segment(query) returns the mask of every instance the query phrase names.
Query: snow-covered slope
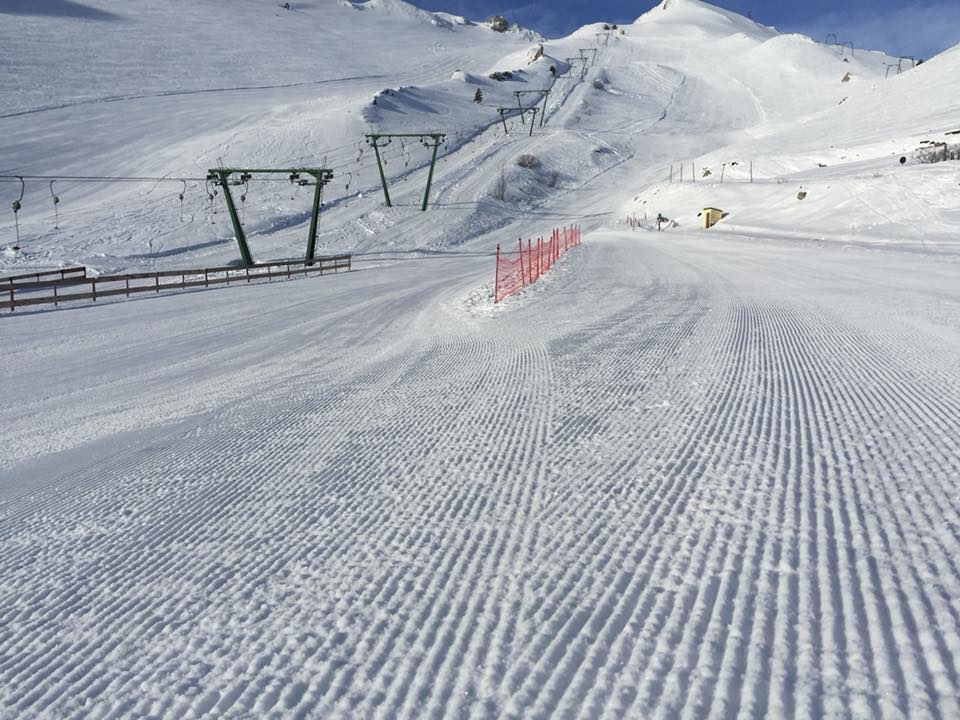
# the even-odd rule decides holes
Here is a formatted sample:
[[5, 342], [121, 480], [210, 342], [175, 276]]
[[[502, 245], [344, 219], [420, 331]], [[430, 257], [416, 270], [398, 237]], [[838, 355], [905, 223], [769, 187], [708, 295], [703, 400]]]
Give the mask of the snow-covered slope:
[[[394, 116], [434, 130], [433, 114], [452, 97], [452, 75], [461, 68], [481, 73], [504, 57], [528, 51], [538, 36], [515, 28], [505, 34], [442, 14], [426, 13], [398, 0], [357, 3], [292, 3], [290, 11], [260, 0], [238, 0], [227, 7], [218, 2], [99, 2], [83, 13], [66, 11], [61, 3], [50, 0], [25, 14], [2, 14], [0, 59], [13, 70], [1, 78], [0, 127], [5, 139], [0, 159], [0, 175], [204, 177], [207, 169], [223, 162], [237, 165], [278, 166], [327, 163], [338, 171], [337, 190], [343, 196], [348, 179], [346, 162], [355, 158], [368, 125], [363, 116], [376, 94], [389, 89], [435, 86], [425, 103], [397, 107]], [[102, 268], [161, 262], [165, 256], [179, 262], [232, 258], [226, 224], [210, 224], [204, 183], [188, 182], [181, 214], [179, 184], [79, 183], [60, 180], [56, 185], [63, 221], [55, 231], [50, 193], [45, 183], [29, 185], [20, 216], [24, 253], [0, 260], [16, 267], [79, 260]], [[247, 214], [254, 232], [301, 225], [307, 204], [271, 182], [253, 183]], [[444, 118], [446, 124], [473, 129], [473, 121], [491, 112], [472, 105], [473, 88], [461, 88], [467, 113]], [[364, 188], [374, 183], [371, 154], [349, 169], [366, 171]], [[2, 217], [4, 244], [12, 246], [13, 218], [10, 212]], [[18, 182], [0, 183], [4, 197], [17, 198]], [[281, 249], [260, 246], [270, 256]]]
[[[682, 149], [670, 156], [669, 163], [637, 178], [635, 199], [624, 207], [625, 214], [662, 213], [688, 227], [699, 224], [697, 214], [705, 206], [717, 206], [730, 214], [716, 230], [732, 229], [737, 231], [825, 241], [870, 242], [945, 249], [957, 246], [956, 224], [960, 216], [960, 199], [953, 190], [960, 178], [956, 164], [921, 165], [915, 152], [926, 142], [955, 142], [960, 101], [950, 89], [960, 68], [960, 54], [957, 47], [916, 68], [886, 77], [897, 61], [880, 53], [819, 45], [802, 36], [770, 34], [770, 29], [758, 27], [752, 34], [748, 28], [713, 43], [699, 42], [672, 64], [713, 80], [711, 102], [721, 117], [752, 98], [757, 111], [756, 122], [742, 125], [743, 133], [732, 134], [706, 152]], [[729, 14], [694, 0], [671, 0], [638, 20], [642, 29], [654, 28], [646, 42], [653, 43], [680, 19], [695, 23], [698, 29], [725, 25]], [[737, 48], [733, 53], [718, 53], [718, 47]], [[679, 165], [684, 164], [684, 184], [680, 184]], [[706, 65], [712, 55], [718, 67]]]
[[[955, 110], [953, 95], [945, 91], [956, 53], [887, 81], [886, 55], [829, 47], [775, 30], [695, 0], [666, 1], [606, 40], [598, 24], [546, 44], [544, 57], [531, 63], [539, 39], [523, 30], [498, 33], [460, 18], [418, 10], [400, 0], [353, 3], [294, 3], [289, 11], [269, 3], [241, 0], [225, 11], [220, 3], [100, 3], [86, 12], [65, 12], [57, 2], [26, 15], [4, 15], [3, 61], [15, 70], [3, 76], [0, 172], [8, 175], [185, 177], [187, 184], [55, 182], [61, 221], [56, 229], [48, 184], [30, 183], [19, 216], [23, 251], [0, 253], [0, 266], [12, 269], [82, 262], [103, 270], [145, 265], [222, 263], [237, 257], [219, 197], [211, 204], [201, 178], [214, 165], [327, 165], [338, 175], [327, 191], [321, 242], [326, 251], [456, 246], [524, 217], [524, 212], [604, 174], [610, 190], [601, 210], [620, 216], [663, 213], [687, 226], [696, 225], [700, 207], [718, 204], [731, 213], [723, 225], [821, 237], [840, 232], [848, 239], [918, 243], [920, 228], [930, 241], [949, 245], [953, 209], [949, 167], [896, 169], [890, 159], [915, 148], [930, 123], [942, 134]], [[277, 182], [253, 180], [243, 210], [259, 258], [302, 253], [308, 199]], [[368, 131], [442, 131], [448, 135], [435, 185], [437, 215], [427, 220], [414, 211], [430, 155], [416, 140], [394, 143], [384, 151], [398, 207], [384, 208], [373, 157], [362, 137]], [[515, 107], [515, 91], [552, 87], [551, 65], [562, 77], [552, 89], [546, 126], [525, 139], [518, 124], [504, 137], [496, 107]], [[564, 61], [586, 47], [601, 53], [585, 82]], [[513, 162], [528, 149], [543, 162], [535, 173], [519, 171]], [[932, 180], [929, 194], [902, 191], [918, 173]], [[869, 181], [869, 159], [899, 175]], [[687, 185], [667, 184], [670, 165], [684, 166]], [[0, 217], [6, 247], [13, 246], [13, 216]], [[0, 188], [11, 202], [19, 193], [19, 183], [8, 179]], [[487, 77], [494, 70], [514, 72], [513, 80], [498, 82]], [[809, 203], [796, 205], [800, 184], [808, 188]], [[714, 188], [724, 162], [724, 180], [741, 184]], [[496, 189], [502, 171], [507, 181], [503, 202]], [[751, 161], [757, 184], [743, 186]], [[691, 185], [690, 163], [704, 184]]]
[[[351, 76], [439, 77], [446, 56], [454, 55], [465, 61], [495, 52], [498, 37], [487, 27], [445, 14], [424, 12], [400, 0], [296, 2], [286, 11], [279, 3], [257, 0], [233, 0], [228, 4], [206, 0], [171, 0], [161, 3], [134, 0], [120, 3], [101, 0], [82, 4], [88, 10], [70, 12], [65, 2], [36, 0], [25, 14], [3, 14], [3, 58], [6, 71], [0, 79], [0, 116], [78, 103], [152, 95], [215, 91], [221, 89], [311, 84]], [[412, 46], [395, 48], [398, 39]], [[517, 38], [517, 31], [499, 38]]]
[[[19, 0], [0, 4], [0, 68], [0, 173], [56, 177], [28, 185], [20, 214], [21, 250], [0, 252], [0, 271], [85, 262], [92, 270], [222, 264], [238, 256], [219, 196], [210, 206], [202, 177], [212, 165], [326, 165], [335, 170], [321, 221], [321, 249], [355, 252], [352, 273], [3, 313], [0, 331], [0, 717], [449, 718], [960, 717], [960, 515], [960, 266], [956, 163], [917, 164], [920, 143], [955, 138], [957, 49], [891, 79], [883, 54], [823, 46], [692, 0], [669, 0], [612, 34], [595, 24], [548, 42], [519, 30], [503, 33], [391, 0], [275, 2]], [[256, 258], [302, 254], [308, 194], [286, 181], [252, 180], [242, 210]], [[495, 306], [490, 301], [494, 249], [575, 222], [586, 235], [539, 283]], [[384, 148], [395, 207], [386, 209], [365, 132], [447, 132], [428, 212], [420, 212], [428, 150], [413, 138]], [[514, 91], [551, 88], [542, 128], [496, 112], [517, 102]], [[700, 230], [697, 211], [712, 204], [729, 213], [715, 229]], [[13, 245], [13, 213], [0, 214], [0, 248]], [[20, 194], [17, 179], [0, 183], [1, 211]], [[85, 181], [65, 176], [151, 176], [148, 181]], [[665, 233], [650, 232], [658, 211], [676, 221]], [[598, 59], [581, 74], [578, 50]], [[61, 197], [57, 229], [51, 192]]]

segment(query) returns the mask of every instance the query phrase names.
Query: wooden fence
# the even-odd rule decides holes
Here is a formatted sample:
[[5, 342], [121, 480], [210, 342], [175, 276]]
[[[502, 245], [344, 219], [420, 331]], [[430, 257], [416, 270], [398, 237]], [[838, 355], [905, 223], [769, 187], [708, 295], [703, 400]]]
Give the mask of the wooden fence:
[[10, 276], [0, 277], [0, 289], [6, 290], [8, 286], [25, 282], [33, 282], [40, 283], [45, 277], [51, 280], [82, 277], [86, 277], [86, 267], [80, 266], [69, 268]]
[[293, 277], [352, 270], [351, 255], [341, 255], [316, 258], [311, 264], [303, 260], [261, 263], [240, 267], [221, 267], [122, 274], [87, 277], [85, 268], [74, 268], [0, 279], [0, 309], [14, 310], [19, 307], [47, 304], [57, 306], [63, 302], [86, 300], [96, 301], [101, 298], [139, 293], [183, 290], [189, 288], [235, 283], [249, 283], [260, 280], [289, 279]]

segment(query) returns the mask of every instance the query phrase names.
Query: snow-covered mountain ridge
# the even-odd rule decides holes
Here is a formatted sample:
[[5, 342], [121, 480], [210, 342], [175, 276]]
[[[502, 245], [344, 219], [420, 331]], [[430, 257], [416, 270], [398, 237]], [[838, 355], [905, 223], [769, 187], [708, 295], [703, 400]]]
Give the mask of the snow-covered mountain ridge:
[[[930, 241], [949, 244], [951, 167], [902, 168], [904, 175], [930, 177], [930, 194], [903, 193], [899, 180], [881, 181], [894, 156], [911, 155], [922, 140], [943, 140], [957, 109], [945, 87], [957, 64], [955, 51], [888, 79], [894, 60], [881, 53], [824, 45], [798, 35], [788, 35], [697, 0], [668, 0], [612, 34], [598, 23], [544, 44], [544, 56], [532, 63], [539, 40], [521, 31], [501, 33], [452, 15], [425, 12], [399, 0], [279, 5], [243, 0], [229, 6], [176, 0], [160, 5], [137, 0], [121, 4], [101, 0], [89, 4], [90, 16], [47, 13], [4, 15], [2, 60], [14, 70], [2, 77], [0, 128], [10, 140], [0, 158], [0, 172], [9, 175], [149, 175], [194, 178], [219, 162], [235, 165], [327, 164], [339, 177], [327, 192], [322, 242], [328, 250], [441, 247], [463, 244], [587, 183], [604, 198], [595, 210], [617, 218], [663, 213], [685, 226], [694, 226], [701, 206], [718, 205], [731, 214], [717, 229], [733, 226], [815, 238], [841, 230], [849, 240], [916, 243], [915, 219], [922, 215]], [[23, 252], [0, 259], [9, 268], [79, 262], [107, 269], [185, 261], [226, 261], [232, 257], [228, 226], [217, 222], [201, 184], [187, 182], [186, 216], [157, 190], [125, 184], [79, 185], [57, 182], [68, 221], [51, 231], [43, 184], [29, 185], [19, 220], [24, 233]], [[403, 207], [383, 208], [364, 132], [446, 132], [436, 193], [444, 217], [430, 224]], [[302, 199], [256, 181], [245, 211], [261, 255], [296, 255], [304, 220]], [[551, 92], [544, 127], [525, 139], [515, 116], [505, 137], [496, 108], [517, 106], [515, 92], [548, 88], [563, 73]], [[413, 207], [428, 159], [418, 143], [397, 143], [385, 151], [389, 174]], [[583, 77], [566, 60], [583, 51], [599, 58]], [[513, 161], [527, 151], [544, 161], [536, 173], [518, 171]], [[873, 217], [867, 197], [884, 196], [884, 218]], [[803, 184], [810, 201], [798, 206], [794, 197]], [[509, 190], [501, 200], [495, 190], [503, 174]], [[508, 82], [488, 78], [493, 71], [514, 73]], [[5, 238], [13, 228], [9, 215], [0, 220]], [[859, 180], [865, 171], [881, 175], [877, 183]], [[754, 184], [742, 185], [752, 162]]]

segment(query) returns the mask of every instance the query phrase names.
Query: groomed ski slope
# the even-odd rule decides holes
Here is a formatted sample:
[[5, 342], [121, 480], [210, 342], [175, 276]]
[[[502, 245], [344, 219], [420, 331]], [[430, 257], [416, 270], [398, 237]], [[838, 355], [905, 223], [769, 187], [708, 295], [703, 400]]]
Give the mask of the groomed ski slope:
[[[899, 155], [954, 128], [956, 49], [885, 83], [883, 54], [862, 52], [845, 64], [837, 51], [690, 0], [667, 0], [602, 48], [584, 80], [559, 86], [534, 137], [478, 124], [517, 87], [539, 87], [550, 64], [596, 42], [597, 25], [545, 45], [545, 59], [528, 64], [535, 37], [494, 32], [389, 0], [345, 4], [295, 3], [290, 14], [246, 0], [221, 19], [215, 4], [89, 1], [118, 15], [77, 40], [78, 53], [132, 66], [114, 86], [87, 64], [57, 76], [76, 18], [0, 15], [16, 31], [19, 78], [4, 76], [1, 171], [200, 174], [218, 161], [259, 164], [341, 162], [358, 173], [350, 191], [331, 184], [320, 230], [323, 251], [354, 251], [355, 273], [0, 316], [0, 718], [443, 718], [960, 717], [960, 290], [955, 163], [898, 165]], [[98, 270], [220, 264], [237, 256], [226, 224], [191, 185], [180, 222], [174, 187], [62, 184], [61, 230], [51, 233], [48, 186], [37, 184], [25, 196], [23, 252], [0, 257], [5, 272], [79, 260]], [[369, 159], [354, 160], [361, 131], [433, 127], [434, 121], [454, 129], [437, 171], [431, 211], [420, 213], [423, 157], [388, 151], [395, 208], [384, 208]], [[585, 239], [534, 286], [494, 307], [490, 301], [494, 247], [577, 222]], [[253, 183], [245, 215], [256, 257], [302, 254], [306, 217], [295, 189]], [[198, 51], [214, 26], [228, 49], [263, 41], [277, 62], [241, 57], [213, 64]], [[736, 160], [739, 168], [681, 185], [666, 181], [670, 163], [713, 167]], [[667, 232], [624, 232], [623, 218], [663, 212], [680, 223]], [[699, 208], [717, 203], [731, 214], [711, 231], [697, 230]], [[524, 69], [519, 85], [487, 80], [489, 69]], [[543, 161], [537, 173], [516, 167], [521, 152]], [[756, 183], [743, 180], [747, 161], [755, 160]], [[470, 101], [481, 84], [489, 107]], [[505, 199], [492, 196], [504, 169]], [[329, 42], [314, 47], [320, 22]]]
[[[957, 476], [960, 472], [960, 309], [956, 263], [910, 254], [663, 234], [596, 232], [561, 261], [536, 288], [490, 311], [472, 289], [489, 258], [418, 260], [337, 277], [165, 297], [25, 317], [3, 325], [13, 398], [4, 417], [5, 445], [15, 453], [3, 471], [0, 573], [0, 706], [9, 717], [611, 717], [956, 717], [960, 712]], [[45, 456], [41, 439], [77, 448]]]

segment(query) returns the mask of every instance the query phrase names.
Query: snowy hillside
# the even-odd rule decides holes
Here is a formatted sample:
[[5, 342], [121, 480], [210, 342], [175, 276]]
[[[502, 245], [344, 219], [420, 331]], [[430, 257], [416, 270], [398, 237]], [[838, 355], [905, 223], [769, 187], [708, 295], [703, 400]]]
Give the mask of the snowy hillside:
[[[5, 75], [0, 130], [8, 140], [0, 165], [3, 193], [13, 201], [21, 191], [15, 175], [184, 177], [186, 183], [29, 183], [20, 214], [21, 252], [14, 253], [12, 212], [0, 218], [7, 251], [0, 254], [0, 266], [11, 270], [84, 263], [102, 271], [232, 261], [237, 255], [220, 197], [211, 203], [201, 178], [217, 163], [236, 166], [327, 165], [337, 174], [327, 193], [320, 241], [325, 251], [450, 247], [520, 219], [526, 211], [618, 166], [604, 210], [618, 216], [662, 213], [691, 228], [704, 205], [718, 205], [731, 214], [720, 226], [815, 236], [840, 233], [845, 240], [917, 243], [920, 230], [931, 243], [949, 244], [956, 207], [949, 168], [895, 168], [893, 160], [952, 129], [956, 101], [943, 88], [956, 64], [956, 52], [892, 79], [884, 79], [891, 57], [819, 44], [801, 36], [787, 35], [693, 0], [678, 0], [658, 6], [604, 42], [599, 24], [546, 44], [544, 57], [531, 64], [538, 38], [515, 28], [505, 34], [447, 15], [426, 13], [397, 0], [356, 3], [294, 3], [291, 10], [252, 0], [242, 0], [225, 13], [217, 3], [102, 3], [96, 11], [26, 15], [5, 15], [3, 58], [16, 72]], [[300, 255], [309, 199], [274, 182], [254, 178], [245, 194], [244, 216], [259, 258]], [[419, 142], [393, 143], [384, 153], [399, 207], [384, 208], [373, 154], [362, 139], [367, 132], [446, 132], [435, 190], [438, 216], [427, 221], [413, 210], [425, 181], [429, 152]], [[516, 116], [505, 138], [496, 108], [516, 106], [514, 92], [552, 87], [551, 65], [561, 77], [552, 89], [545, 128], [524, 139]], [[585, 48], [597, 49], [600, 59], [586, 82], [564, 61]], [[543, 158], [538, 175], [516, 171], [514, 160], [527, 149]], [[915, 196], [907, 189], [918, 175], [932, 180], [929, 196]], [[492, 203], [502, 170], [508, 176], [506, 202]], [[488, 77], [492, 71], [512, 71], [513, 79], [502, 83]], [[803, 184], [810, 200], [799, 206], [794, 198]], [[52, 194], [57, 194], [62, 222], [53, 216]], [[757, 183], [744, 187], [751, 162]], [[929, 114], [920, 98], [937, 98]], [[690, 164], [704, 184], [693, 187]], [[678, 185], [681, 164], [688, 185]], [[677, 183], [667, 184], [672, 163]]]
[[[271, 0], [20, 0], [0, 4], [0, 154], [0, 274], [79, 264], [96, 273], [238, 264], [238, 250], [222, 199], [204, 181], [210, 167], [327, 166], [335, 176], [324, 192], [319, 252], [352, 252], [353, 272], [4, 310], [0, 327], [0, 718], [820, 718], [960, 718], [960, 164], [936, 154], [960, 140], [960, 47], [912, 69], [879, 52], [813, 42], [694, 0], [667, 0], [624, 27], [585, 26], [566, 38], [547, 39], [389, 0]], [[255, 176], [235, 192], [256, 259], [303, 257], [311, 192], [288, 181]], [[534, 284], [494, 305], [494, 252], [575, 224], [584, 238]], [[381, 149], [394, 207], [386, 206], [368, 133], [444, 133], [427, 212], [421, 210], [431, 151], [417, 137], [397, 138]], [[698, 213], [710, 205], [726, 215], [708, 231]]]

